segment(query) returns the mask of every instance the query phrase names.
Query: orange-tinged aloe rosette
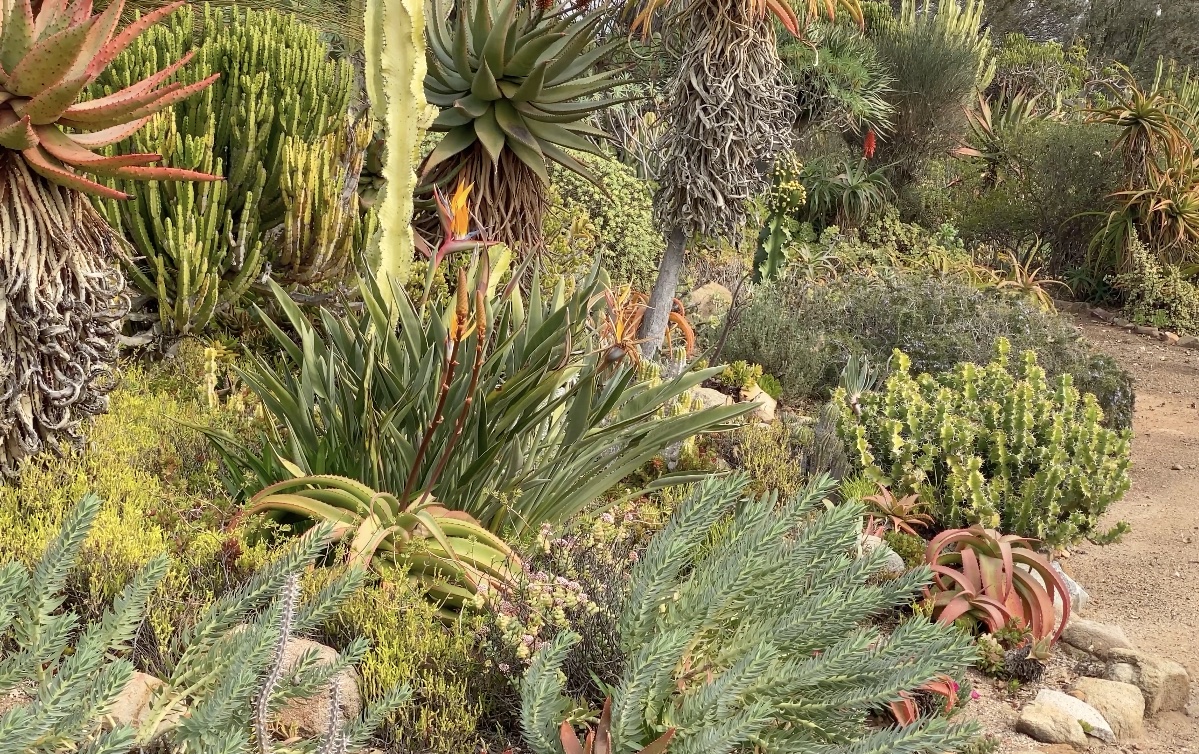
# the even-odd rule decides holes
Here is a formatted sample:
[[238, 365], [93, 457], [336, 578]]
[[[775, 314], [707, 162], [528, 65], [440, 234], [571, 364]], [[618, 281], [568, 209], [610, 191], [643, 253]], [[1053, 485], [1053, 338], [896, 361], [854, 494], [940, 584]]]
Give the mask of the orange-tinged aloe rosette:
[[204, 89], [216, 79], [216, 75], [190, 85], [167, 82], [192, 58], [190, 53], [150, 77], [102, 98], [80, 102], [79, 97], [107, 66], [142, 33], [185, 3], [181, 0], [151, 12], [118, 31], [124, 0], [116, 0], [100, 14], [93, 14], [92, 0], [46, 0], [36, 3], [26, 0], [0, 0], [0, 148], [18, 152], [30, 169], [48, 181], [80, 192], [123, 200], [129, 196], [87, 176], [141, 180], [220, 180], [214, 175], [154, 165], [163, 159], [158, 153], [105, 156], [94, 151], [126, 139], [140, 129], [156, 113]]

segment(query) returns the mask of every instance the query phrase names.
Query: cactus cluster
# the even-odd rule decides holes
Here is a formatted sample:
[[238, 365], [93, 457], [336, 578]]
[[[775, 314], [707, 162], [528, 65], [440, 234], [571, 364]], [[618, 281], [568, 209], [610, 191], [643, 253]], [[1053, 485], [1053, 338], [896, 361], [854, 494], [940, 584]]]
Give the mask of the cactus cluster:
[[966, 361], [947, 374], [912, 376], [908, 356], [896, 349], [891, 373], [880, 390], [862, 392], [855, 407], [843, 387], [834, 393], [834, 402], [842, 408], [839, 429], [852, 460], [873, 480], [900, 494], [920, 492], [942, 528], [974, 524], [1047, 541], [1054, 545], [1073, 542], [1083, 537], [1103, 537], [1097, 519], [1129, 489], [1130, 433], [1103, 428], [1102, 412], [1093, 394], [1080, 394], [1068, 373], [1049, 383], [1032, 350], [1023, 353], [1014, 369], [1009, 365], [1010, 343], [1002, 338], [997, 341], [994, 361], [983, 367]]
[[200, 331], [222, 312], [232, 311], [256, 282], [269, 275], [283, 284], [312, 285], [339, 277], [346, 271], [356, 241], [363, 236], [355, 193], [368, 133], [348, 118], [353, 75], [349, 62], [332, 62], [317, 30], [287, 14], [205, 6], [184, 8], [167, 23], [152, 28], [116, 60], [92, 88], [95, 96], [118, 89], [156, 69], [162, 61], [184, 56], [195, 59], [188, 72], [176, 74], [179, 86], [220, 74], [217, 83], [192, 100], [152, 120], [143, 131], [124, 144], [118, 152], [158, 151], [169, 166], [223, 175], [222, 183], [198, 185], [166, 181], [135, 187], [131, 202], [96, 201], [101, 214], [130, 240], [136, 253], [125, 260], [125, 272], [142, 295], [157, 302], [157, 332], [169, 337]]

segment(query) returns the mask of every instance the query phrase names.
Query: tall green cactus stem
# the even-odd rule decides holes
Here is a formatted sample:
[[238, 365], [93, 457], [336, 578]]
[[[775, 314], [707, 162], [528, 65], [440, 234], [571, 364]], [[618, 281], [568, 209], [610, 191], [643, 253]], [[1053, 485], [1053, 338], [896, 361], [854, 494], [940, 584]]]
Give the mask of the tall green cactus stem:
[[392, 278], [402, 283], [407, 280], [414, 252], [412, 224], [413, 196], [417, 181], [415, 166], [421, 139], [434, 114], [425, 100], [424, 79], [426, 74], [424, 0], [367, 0], [365, 15], [365, 45], [367, 91], [376, 117], [384, 124], [386, 135], [386, 155], [383, 172], [385, 184], [378, 206], [380, 230], [378, 242], [376, 280], [389, 305], [394, 305], [393, 288], [387, 279]]
[[807, 202], [806, 189], [800, 181], [800, 174], [804, 165], [792, 154], [784, 154], [776, 161], [772, 174], [772, 185], [766, 200], [767, 218], [759, 235], [753, 270], [754, 282], [775, 279], [781, 274], [787, 263], [786, 246], [791, 237], [787, 227], [787, 220]]
[[[282, 283], [312, 284], [342, 273], [359, 217], [346, 187], [355, 186], [362, 144], [347, 116], [354, 78], [349, 62], [332, 62], [316, 30], [285, 14], [203, 6], [201, 19], [190, 6], [148, 32], [115, 61], [93, 88], [96, 95], [118, 90], [162, 67], [161, 62], [194, 51], [194, 62], [178, 79], [186, 83], [220, 72], [216, 86], [160, 115], [120, 148], [121, 152], [161, 152], [167, 165], [216, 173], [227, 180], [205, 185], [163, 181], [127, 188], [135, 199], [123, 203], [97, 199], [98, 208], [112, 226], [123, 229], [137, 251], [125, 264], [130, 280], [143, 294], [157, 300], [161, 332], [170, 337], [202, 330], [219, 311], [231, 309], [267, 271]], [[302, 233], [296, 229], [307, 222], [313, 225]]]

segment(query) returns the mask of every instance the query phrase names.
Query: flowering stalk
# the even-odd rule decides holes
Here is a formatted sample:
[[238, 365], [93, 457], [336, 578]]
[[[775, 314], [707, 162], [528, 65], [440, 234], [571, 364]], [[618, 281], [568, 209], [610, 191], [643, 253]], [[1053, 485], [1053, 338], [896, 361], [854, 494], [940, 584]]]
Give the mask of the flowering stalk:
[[423, 437], [405, 484], [400, 500], [408, 501], [420, 470], [420, 466], [431, 442], [433, 436], [444, 420], [445, 406], [458, 364], [458, 352], [463, 339], [461, 335], [465, 332], [469, 310], [465, 271], [460, 269], [459, 274], [456, 311], [451, 327], [448, 359], [433, 420]]

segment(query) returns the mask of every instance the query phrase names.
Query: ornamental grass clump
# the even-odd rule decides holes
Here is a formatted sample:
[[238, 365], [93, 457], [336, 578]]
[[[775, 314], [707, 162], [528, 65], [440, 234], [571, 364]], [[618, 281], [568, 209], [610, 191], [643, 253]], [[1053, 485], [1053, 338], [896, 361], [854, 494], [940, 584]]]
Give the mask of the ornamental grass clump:
[[983, 367], [967, 361], [945, 374], [912, 376], [908, 356], [896, 349], [891, 373], [880, 390], [863, 392], [852, 407], [843, 387], [834, 393], [834, 403], [842, 407], [839, 430], [854, 462], [870, 478], [901, 495], [917, 491], [928, 502], [939, 529], [977, 524], [1061, 546], [1085, 538], [1107, 540], [1128, 530], [1123, 522], [1108, 532], [1099, 529], [1098, 518], [1129, 489], [1130, 431], [1104, 429], [1102, 412], [1093, 394], [1080, 394], [1068, 373], [1049, 383], [1033, 351], [1024, 352], [1014, 370], [1009, 363], [1010, 343], [1002, 338], [997, 341], [994, 361]]

